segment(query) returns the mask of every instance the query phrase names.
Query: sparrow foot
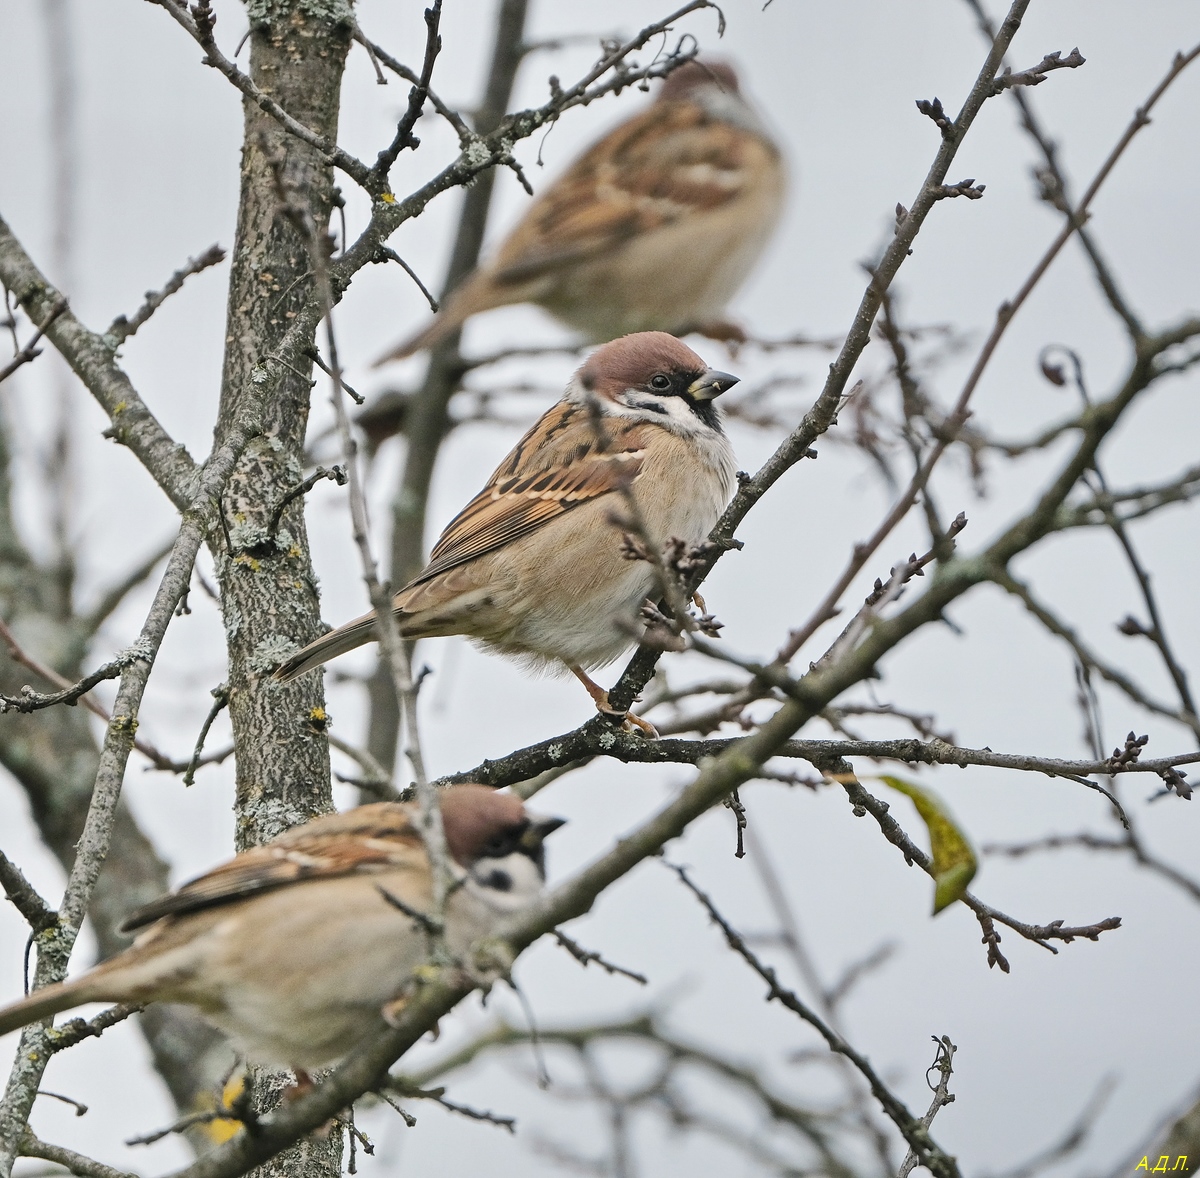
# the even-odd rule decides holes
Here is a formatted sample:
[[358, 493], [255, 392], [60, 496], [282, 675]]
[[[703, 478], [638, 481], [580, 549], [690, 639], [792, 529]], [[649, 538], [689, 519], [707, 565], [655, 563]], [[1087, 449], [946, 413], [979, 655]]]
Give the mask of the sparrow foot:
[[[307, 1071], [297, 1068], [292, 1068], [295, 1079], [293, 1084], [282, 1091], [281, 1100], [285, 1103], [291, 1103], [311, 1093], [316, 1087], [316, 1082]], [[311, 1131], [311, 1135], [320, 1140], [326, 1140], [338, 1124], [337, 1117], [330, 1119]]]
[[660, 738], [660, 734], [654, 725], [631, 711], [624, 714], [623, 728], [630, 733], [636, 729], [649, 739], [656, 740]]
[[607, 716], [621, 719], [623, 728], [629, 732], [639, 730], [649, 739], [658, 739], [660, 735], [653, 724], [630, 711], [623, 712], [610, 706], [608, 692], [597, 684], [579, 666], [571, 665], [570, 670], [580, 681], [592, 699], [598, 712]]
[[316, 1086], [312, 1077], [306, 1070], [295, 1068], [293, 1072], [295, 1079], [292, 1085], [284, 1089], [282, 1096], [283, 1101], [291, 1102], [309, 1094]]

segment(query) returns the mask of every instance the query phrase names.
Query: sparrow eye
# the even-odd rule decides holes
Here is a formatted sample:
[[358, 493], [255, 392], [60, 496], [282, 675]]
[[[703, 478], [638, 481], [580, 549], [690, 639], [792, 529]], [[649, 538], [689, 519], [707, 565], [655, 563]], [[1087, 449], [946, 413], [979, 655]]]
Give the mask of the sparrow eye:
[[652, 389], [659, 391], [669, 390], [671, 386], [671, 382], [668, 376], [662, 374], [658, 374], [651, 378], [649, 385]]

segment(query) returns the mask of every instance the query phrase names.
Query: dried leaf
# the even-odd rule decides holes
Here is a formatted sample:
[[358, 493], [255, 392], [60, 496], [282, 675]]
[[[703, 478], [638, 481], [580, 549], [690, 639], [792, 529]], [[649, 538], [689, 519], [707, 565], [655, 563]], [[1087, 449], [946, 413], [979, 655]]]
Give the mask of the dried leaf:
[[884, 783], [910, 797], [929, 832], [935, 887], [933, 914], [937, 914], [962, 897], [978, 869], [978, 860], [967, 838], [955, 822], [939, 797], [923, 787], [897, 777], [885, 775], [878, 778]]

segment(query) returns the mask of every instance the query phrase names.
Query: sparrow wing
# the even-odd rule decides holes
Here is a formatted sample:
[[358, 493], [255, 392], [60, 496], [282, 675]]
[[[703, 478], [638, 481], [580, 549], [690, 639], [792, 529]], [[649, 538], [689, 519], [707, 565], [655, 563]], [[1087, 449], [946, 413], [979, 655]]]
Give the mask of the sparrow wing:
[[375, 803], [344, 814], [330, 814], [314, 820], [263, 845], [248, 850], [177, 890], [131, 913], [122, 924], [121, 931], [130, 933], [165, 916], [184, 914], [239, 900], [300, 881], [374, 871], [423, 861], [424, 847], [405, 806], [395, 803]]
[[611, 418], [597, 426], [584, 406], [564, 400], [545, 414], [515, 447], [482, 490], [447, 526], [432, 551], [429, 564], [406, 588], [427, 582], [438, 575], [517, 540], [572, 509], [629, 485], [641, 472], [644, 452], [637, 427], [613, 429]]
[[777, 149], [757, 135], [714, 117], [693, 102], [658, 103], [596, 143], [538, 200], [501, 249], [491, 274], [497, 283], [518, 283], [620, 247], [624, 243], [698, 212], [713, 210], [737, 199], [756, 185], [764, 167], [776, 167]]

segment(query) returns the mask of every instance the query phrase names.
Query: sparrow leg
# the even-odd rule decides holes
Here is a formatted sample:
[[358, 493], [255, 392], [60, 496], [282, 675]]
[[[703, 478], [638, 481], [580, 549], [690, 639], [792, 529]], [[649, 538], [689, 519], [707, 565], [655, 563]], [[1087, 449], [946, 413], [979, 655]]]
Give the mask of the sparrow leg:
[[708, 613], [705, 601], [702, 595], [697, 592], [692, 595], [692, 601], [701, 612], [703, 615]]
[[[304, 1069], [292, 1068], [296, 1083], [282, 1091], [282, 1101], [290, 1103], [307, 1095], [316, 1088], [316, 1083], [312, 1076]], [[312, 1131], [312, 1135], [321, 1140], [326, 1140], [339, 1122], [336, 1117], [327, 1121]]]
[[294, 1084], [283, 1091], [283, 1100], [294, 1101], [310, 1093], [315, 1087], [315, 1082], [309, 1073], [303, 1069], [293, 1068], [295, 1080]]
[[[576, 665], [569, 665], [569, 669], [579, 680], [592, 699], [598, 712], [610, 716], [622, 716], [622, 713], [612, 708], [609, 703], [608, 693], [590, 678], [583, 669]], [[624, 722], [637, 728], [651, 739], [656, 739], [660, 736], [654, 725], [629, 711], [623, 714]]]

